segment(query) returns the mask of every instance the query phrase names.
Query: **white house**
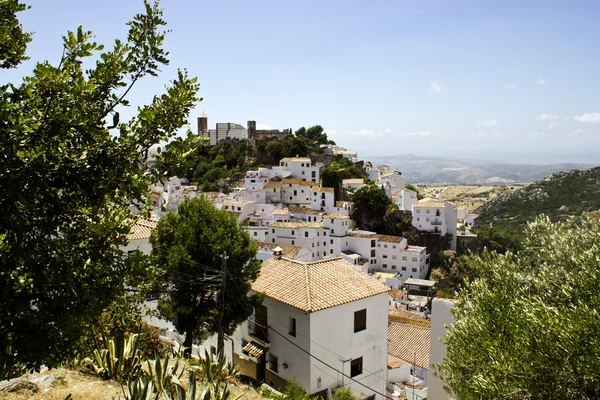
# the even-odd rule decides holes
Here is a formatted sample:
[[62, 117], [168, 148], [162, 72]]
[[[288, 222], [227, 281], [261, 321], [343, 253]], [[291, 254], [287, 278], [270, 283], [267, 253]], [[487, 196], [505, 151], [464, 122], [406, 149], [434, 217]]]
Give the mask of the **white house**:
[[[349, 386], [357, 396], [366, 397], [373, 395], [379, 400], [383, 400], [385, 395], [387, 367], [387, 327], [388, 323], [387, 306], [388, 289], [384, 285], [362, 273], [352, 265], [339, 258], [306, 263], [283, 258], [279, 259], [272, 258], [263, 263], [259, 276], [252, 286], [252, 291], [265, 293], [263, 304], [255, 310], [254, 316], [246, 324], [242, 324], [226, 342], [226, 358], [234, 361], [241, 374], [263, 381], [281, 391], [293, 376], [311, 395], [330, 396], [335, 389]], [[202, 347], [206, 349], [216, 345], [216, 335], [203, 342]]]
[[317, 210], [327, 212], [335, 212], [334, 188], [313, 186], [312, 189], [311, 202], [311, 206], [312, 210]]
[[313, 166], [310, 158], [306, 157], [292, 157], [288, 158], [284, 158], [280, 160], [280, 167], [284, 167], [290, 171], [292, 177], [301, 179], [307, 181], [320, 182], [320, 175], [322, 166], [318, 165]]
[[397, 204], [400, 210], [412, 210], [412, 206], [418, 201], [417, 192], [404, 188], [396, 192], [397, 200]]
[[348, 190], [353, 192], [365, 186], [366, 186], [363, 179], [361, 178], [353, 178], [349, 179], [343, 179], [342, 182], [342, 187]]
[[[442, 362], [446, 354], [446, 346], [441, 341], [446, 335], [446, 325], [451, 326], [454, 321], [452, 314], [453, 302], [449, 300], [439, 299], [433, 299], [432, 303], [431, 326], [430, 349], [430, 368], [437, 364]], [[444, 383], [433, 374], [429, 377], [428, 392], [428, 399], [435, 400], [447, 400], [453, 398], [443, 389]]]
[[139, 218], [136, 223], [131, 229], [129, 234], [127, 236], [128, 244], [120, 248], [129, 253], [138, 250], [146, 254], [150, 254], [152, 247], [149, 241], [149, 239], [153, 229], [157, 226], [157, 221], [150, 220], [142, 218]]
[[319, 186], [318, 182], [309, 181], [305, 181], [299, 178], [290, 178], [279, 181], [270, 181], [265, 187], [265, 197], [266, 203], [280, 203], [298, 206], [310, 207], [311, 203], [312, 189]]
[[451, 250], [456, 250], [457, 220], [457, 212], [454, 204], [450, 202], [430, 201], [422, 201], [413, 205], [412, 212], [413, 216], [412, 223], [414, 227], [420, 231], [439, 233], [442, 235], [451, 235]]

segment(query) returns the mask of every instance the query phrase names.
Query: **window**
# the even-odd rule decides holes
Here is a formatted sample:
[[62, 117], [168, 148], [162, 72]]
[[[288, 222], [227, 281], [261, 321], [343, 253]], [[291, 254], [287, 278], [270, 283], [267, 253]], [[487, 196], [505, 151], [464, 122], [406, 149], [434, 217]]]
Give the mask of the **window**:
[[402, 271], [406, 271], [406, 267], [404, 266], [402, 266], [401, 269]]
[[417, 272], [417, 268], [414, 268], [413, 266], [412, 271], [413, 272]]
[[430, 220], [430, 218], [426, 218], [426, 222], [429, 222]]
[[420, 209], [417, 209], [416, 212], [419, 213], [420, 213]]
[[427, 208], [426, 213], [429, 214], [430, 212], [429, 208], [428, 210]]
[[388, 258], [386, 254], [384, 254], [383, 257], [385, 259], [387, 259]]
[[309, 234], [306, 230], [305, 235], [306, 238], [307, 236], [308, 238]]
[[296, 319], [290, 317], [289, 320], [289, 335], [296, 337]]
[[[327, 232], [323, 232], [325, 237], [326, 235], [327, 237]], [[316, 221], [316, 216], [314, 219], [315, 223]]]
[[376, 240], [371, 240], [371, 247], [376, 247]]
[[295, 241], [293, 239], [291, 242], [292, 245], [295, 245]]
[[387, 268], [387, 264], [383, 264], [382, 266], [383, 268]]
[[335, 233], [334, 229], [331, 229], [331, 234], [334, 234]]
[[330, 243], [331, 244], [333, 244], [333, 240], [331, 238]]
[[257, 232], [254, 232], [254, 236], [257, 236]]
[[417, 222], [421, 221], [420, 220], [420, 218], [417, 218]]
[[297, 190], [294, 190], [294, 196], [298, 195], [297, 194]]
[[359, 375], [362, 374], [362, 367], [363, 361], [362, 357], [361, 357], [351, 361], [351, 377], [354, 377]]
[[375, 250], [371, 250], [371, 257], [375, 257], [376, 255], [376, 251]]
[[402, 260], [405, 261], [407, 260], [407, 256], [402, 256]]
[[395, 270], [397, 269], [396, 265], [392, 265], [392, 269]]
[[302, 171], [302, 175], [305, 175], [305, 171]]
[[384, 244], [384, 248], [387, 248], [388, 247], [387, 244]]
[[[271, 354], [269, 356], [269, 367], [272, 371], [277, 373], [278, 371], [278, 358]], [[361, 366], [362, 368], [362, 363]]]
[[417, 262], [417, 258], [415, 257], [413, 257], [412, 260], [413, 262]]
[[392, 249], [396, 249], [396, 245], [391, 246], [394, 248]]
[[377, 247], [381, 247], [381, 244], [378, 244]]
[[333, 254], [333, 249], [330, 249], [330, 254]]
[[314, 178], [316, 177], [316, 171], [312, 171], [312, 176], [311, 174], [312, 178]]
[[356, 311], [354, 314], [354, 332], [356, 333], [362, 331], [366, 329], [366, 314], [367, 310], [363, 308], [363, 310]]
[[293, 229], [291, 232], [292, 237], [294, 234], [295, 236], [295, 232]]
[[273, 237], [272, 242], [273, 243], [275, 243], [275, 239]]
[[392, 255], [392, 259], [395, 259], [393, 260], [397, 259], [397, 256], [396, 255]]
[[275, 229], [272, 229], [272, 233], [275, 233]]

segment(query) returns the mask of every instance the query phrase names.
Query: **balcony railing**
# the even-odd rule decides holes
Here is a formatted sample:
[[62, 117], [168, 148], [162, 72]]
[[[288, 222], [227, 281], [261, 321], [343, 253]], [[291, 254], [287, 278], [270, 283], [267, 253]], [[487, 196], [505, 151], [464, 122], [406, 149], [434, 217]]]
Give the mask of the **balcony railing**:
[[257, 323], [252, 317], [248, 321], [248, 331], [249, 335], [266, 346], [270, 343], [269, 336], [269, 330], [268, 326]]
[[435, 220], [431, 222], [431, 225], [438, 225], [438, 226], [442, 225], [442, 221]]

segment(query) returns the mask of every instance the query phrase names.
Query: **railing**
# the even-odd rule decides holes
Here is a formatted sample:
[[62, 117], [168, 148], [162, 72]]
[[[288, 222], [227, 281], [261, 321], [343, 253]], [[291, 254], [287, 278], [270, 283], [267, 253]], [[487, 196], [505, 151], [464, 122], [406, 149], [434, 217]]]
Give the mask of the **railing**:
[[264, 326], [258, 323], [251, 317], [248, 321], [248, 331], [249, 335], [258, 341], [266, 345], [270, 343], [269, 336], [269, 330], [268, 326]]
[[432, 221], [431, 224], [432, 225], [442, 225], [442, 221], [434, 220], [436, 221]]

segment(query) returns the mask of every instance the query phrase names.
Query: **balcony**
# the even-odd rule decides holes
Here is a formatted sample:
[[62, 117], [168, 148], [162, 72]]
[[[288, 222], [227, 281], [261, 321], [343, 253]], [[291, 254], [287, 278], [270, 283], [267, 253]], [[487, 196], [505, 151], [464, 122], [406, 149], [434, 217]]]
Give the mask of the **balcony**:
[[261, 325], [255, 321], [254, 317], [250, 317], [248, 321], [248, 333], [252, 338], [265, 347], [268, 347], [270, 343], [269, 334], [269, 329], [267, 325]]
[[434, 225], [440, 226], [442, 225], [442, 221], [436, 220], [435, 220], [431, 222], [431, 225], [433, 225], [436, 226]]

